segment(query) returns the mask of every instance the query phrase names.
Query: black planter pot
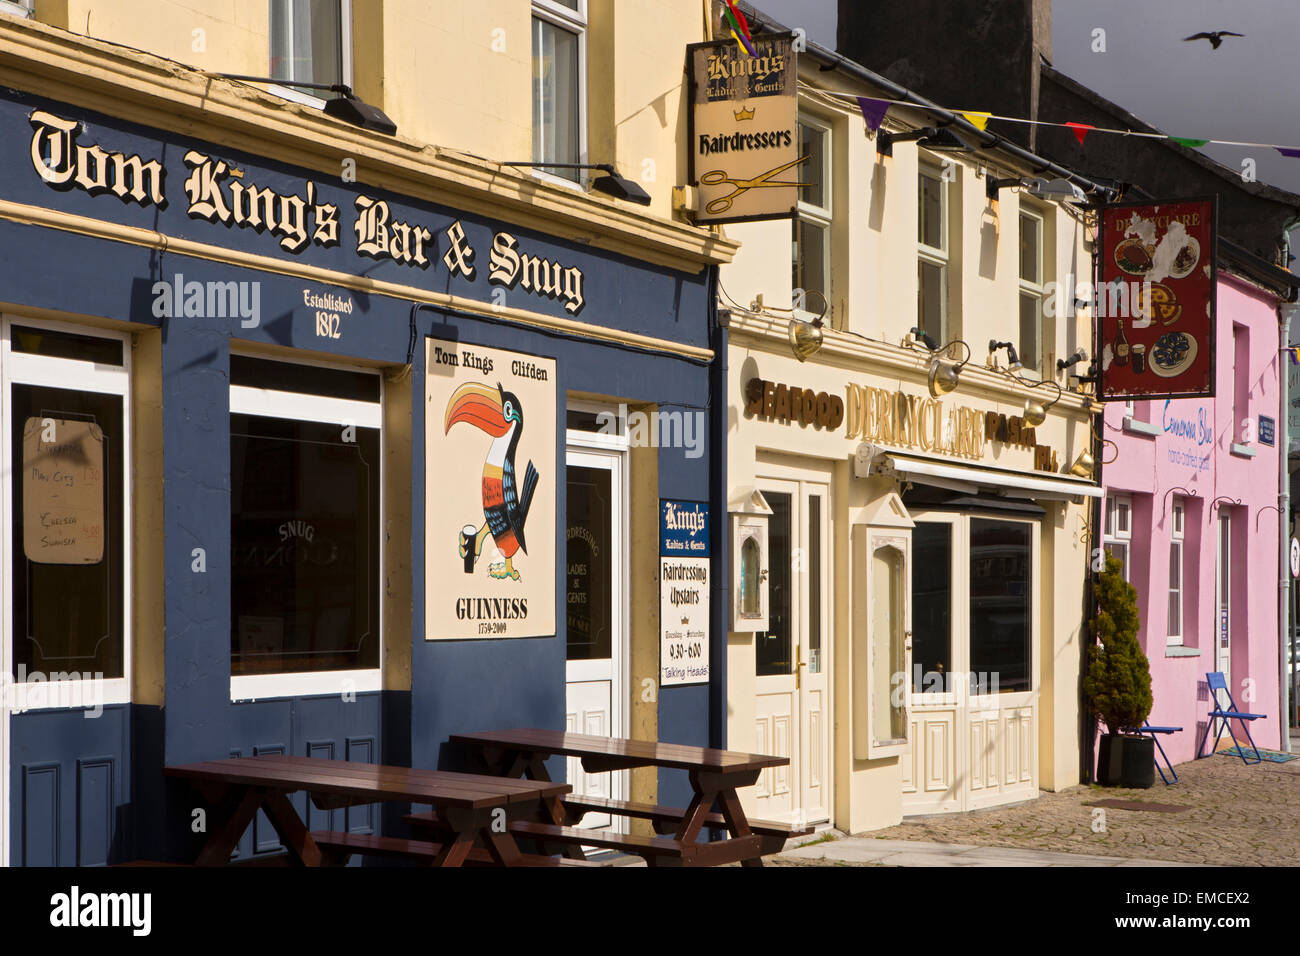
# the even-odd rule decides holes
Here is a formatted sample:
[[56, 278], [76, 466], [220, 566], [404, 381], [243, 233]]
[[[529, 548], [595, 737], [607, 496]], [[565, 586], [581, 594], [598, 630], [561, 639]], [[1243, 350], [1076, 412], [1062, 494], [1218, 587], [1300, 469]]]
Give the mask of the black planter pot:
[[1104, 786], [1113, 786], [1134, 789], [1147, 789], [1153, 785], [1155, 776], [1154, 759], [1154, 741], [1151, 737], [1105, 734], [1100, 738], [1098, 755], [1097, 782]]

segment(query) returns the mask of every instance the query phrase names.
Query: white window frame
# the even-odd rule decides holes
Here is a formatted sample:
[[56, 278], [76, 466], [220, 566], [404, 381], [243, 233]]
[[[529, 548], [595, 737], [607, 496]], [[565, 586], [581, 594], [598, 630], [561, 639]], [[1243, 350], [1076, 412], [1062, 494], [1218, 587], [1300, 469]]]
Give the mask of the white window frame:
[[[1018, 341], [1019, 356], [1026, 369], [1034, 371], [1041, 377], [1045, 377], [1044, 367], [1047, 352], [1045, 339], [1046, 327], [1043, 305], [1045, 294], [1045, 239], [1046, 213], [1022, 203], [1019, 210], [1018, 227], [1023, 235], [1023, 219], [1036, 220], [1038, 241], [1035, 248], [1037, 283], [1021, 277], [1019, 255], [1017, 259], [1018, 291], [1017, 298], [1017, 326], [1019, 322], [1019, 306], [1021, 297], [1033, 296], [1037, 300], [1039, 321], [1036, 337], [1036, 353], [1029, 356], [1022, 341]], [[1027, 357], [1033, 360], [1033, 366], [1024, 362]], [[1021, 332], [1017, 327], [1017, 340]]]
[[1177, 545], [1177, 589], [1170, 585], [1167, 589], [1167, 597], [1177, 593], [1178, 597], [1179, 617], [1177, 624], [1177, 634], [1173, 633], [1175, 622], [1167, 619], [1167, 646], [1183, 646], [1185, 638], [1185, 607], [1186, 591], [1185, 568], [1185, 500], [1180, 496], [1174, 496], [1171, 509], [1170, 561], [1174, 560], [1174, 546]]
[[[941, 283], [940, 330], [936, 339], [941, 346], [949, 340], [950, 326], [949, 271], [951, 258], [949, 221], [950, 207], [949, 185], [943, 174], [943, 166], [922, 158], [918, 167], [918, 210], [920, 197], [920, 176], [927, 176], [939, 182], [940, 208], [939, 212], [941, 247], [930, 246], [920, 240], [918, 223], [918, 304], [921, 295], [919, 268], [921, 263], [927, 263], [939, 267], [941, 272]], [[922, 325], [919, 313], [915, 316], [917, 326]]]
[[[341, 84], [353, 88], [352, 13], [353, 0], [340, 0]], [[269, 91], [282, 98], [319, 109], [323, 108], [327, 98], [309, 90], [283, 86], [276, 83], [268, 86]], [[268, 29], [269, 27], [270, 9], [268, 3]], [[270, 53], [268, 49], [268, 67]]]
[[[589, 163], [588, 139], [588, 0], [577, 0], [578, 7], [576, 11], [552, 0], [532, 0], [529, 24], [530, 58], [530, 86], [532, 82], [532, 65], [536, 52], [532, 50], [533, 34], [533, 18], [539, 19], [578, 36], [578, 164]], [[578, 178], [571, 180], [535, 167], [529, 169], [533, 176], [550, 184], [581, 191], [585, 190], [584, 180], [593, 170], [576, 170]], [[533, 160], [542, 159], [534, 154]], [[530, 92], [530, 111], [532, 97]]]
[[349, 424], [378, 430], [379, 436], [379, 482], [378, 521], [375, 529], [378, 563], [374, 585], [378, 608], [379, 659], [375, 668], [252, 675], [230, 675], [230, 698], [232, 702], [250, 702], [266, 699], [329, 694], [337, 695], [344, 686], [356, 692], [372, 692], [383, 690], [383, 671], [386, 654], [384, 635], [385, 616], [382, 586], [385, 574], [384, 528], [385, 502], [385, 434], [383, 426], [384, 385], [382, 376], [367, 368], [259, 355], [252, 356], [285, 364], [309, 365], [333, 370], [374, 374], [381, 385], [379, 400], [374, 402], [236, 385], [230, 385], [229, 413], [339, 425]]
[[[1132, 547], [1132, 528], [1133, 506], [1131, 497], [1126, 495], [1107, 496], [1103, 541], [1103, 546], [1114, 543], [1123, 547], [1126, 555], [1123, 568], [1123, 577], [1125, 581], [1131, 581]], [[1125, 519], [1121, 522], [1121, 505], [1127, 508]]]
[[[130, 703], [131, 695], [133, 637], [132, 590], [133, 495], [131, 377], [131, 334], [60, 322], [39, 320], [6, 313], [0, 321], [0, 406], [6, 410], [0, 417], [0, 474], [10, 477], [0, 480], [0, 491], [5, 503], [0, 519], [0, 553], [5, 571], [0, 587], [0, 633], [8, 635], [13, 612], [12, 555], [13, 528], [11, 511], [13, 470], [12, 453], [12, 424], [8, 411], [11, 385], [22, 384], [118, 396], [122, 399], [122, 442], [123, 454], [122, 491], [123, 629], [123, 677], [100, 681], [84, 680], [61, 682], [56, 696], [48, 693], [49, 684], [8, 684], [0, 695], [0, 717], [7, 725], [10, 703], [23, 703], [27, 711], [85, 709], [70, 707], [65, 701], [87, 701], [104, 706]], [[117, 366], [13, 351], [10, 345], [13, 324], [122, 342], [123, 366]], [[0, 641], [0, 674], [13, 675], [12, 635]], [[25, 705], [37, 685], [47, 697], [59, 698], [38, 706]], [[7, 786], [8, 774], [0, 786]]]
[[[831, 289], [833, 271], [831, 263], [834, 239], [832, 228], [834, 197], [833, 188], [833, 129], [830, 122], [812, 114], [800, 113], [797, 122], [798, 127], [805, 126], [823, 135], [822, 168], [819, 172], [823, 195], [824, 205], [818, 206], [804, 200], [800, 190], [794, 229], [802, 222], [823, 231], [825, 238], [824, 244], [825, 256], [822, 280], [823, 288], [803, 291], [816, 291], [825, 298], [824, 303], [818, 303], [816, 310], [806, 309], [801, 311], [820, 313], [823, 305], [828, 309], [833, 300]], [[792, 308], [798, 309], [797, 301], [792, 303]]]
[[32, 18], [34, 15], [34, 0], [0, 0], [0, 13], [4, 13], [26, 18]]

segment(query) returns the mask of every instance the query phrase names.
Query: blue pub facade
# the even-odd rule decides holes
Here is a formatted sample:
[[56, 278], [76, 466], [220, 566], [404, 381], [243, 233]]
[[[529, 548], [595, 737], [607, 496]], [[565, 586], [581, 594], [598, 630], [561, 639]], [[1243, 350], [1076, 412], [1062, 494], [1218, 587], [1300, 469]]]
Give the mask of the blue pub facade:
[[[10, 865], [99, 865], [133, 859], [186, 859], [201, 838], [202, 798], [162, 768], [234, 755], [280, 753], [453, 769], [462, 758], [444, 744], [451, 733], [533, 726], [725, 746], [725, 555], [714, 539], [706, 663], [661, 681], [658, 569], [662, 500], [703, 504], [717, 524], [725, 519], [723, 336], [715, 315], [716, 268], [735, 249], [712, 234], [550, 186], [478, 161], [421, 181], [427, 151], [395, 140], [383, 163], [268, 137], [264, 151], [253, 121], [220, 138], [194, 114], [160, 130], [20, 90], [0, 89], [0, 434], [3, 438], [4, 736], [0, 742], [5, 858]], [[401, 820], [371, 807], [319, 811], [299, 795], [294, 804], [310, 827], [396, 833]], [[578, 780], [584, 788], [670, 803], [688, 799], [686, 781], [650, 776]], [[237, 859], [277, 854], [277, 835], [262, 816], [242, 838]], [[493, 493], [526, 503], [527, 519], [493, 508]]]

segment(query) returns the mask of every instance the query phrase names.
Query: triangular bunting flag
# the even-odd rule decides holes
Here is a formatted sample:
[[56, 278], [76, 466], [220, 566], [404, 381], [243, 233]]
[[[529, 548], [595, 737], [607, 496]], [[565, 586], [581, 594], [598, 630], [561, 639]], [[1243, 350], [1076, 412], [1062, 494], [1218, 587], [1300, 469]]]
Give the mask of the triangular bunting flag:
[[1063, 125], [1071, 129], [1076, 137], [1080, 145], [1083, 145], [1087, 133], [1096, 127], [1088, 124], [1073, 122], [1065, 122]]
[[1300, 158], [1300, 149], [1296, 148], [1283, 147], [1275, 147], [1280, 154], [1289, 158]]
[[1168, 139], [1185, 147], [1190, 148], [1198, 148], [1207, 144], [1208, 140], [1204, 139], [1183, 137], [1173, 136], [1169, 136]]
[[863, 97], [857, 97], [858, 104], [868, 127], [872, 132], [876, 132], [881, 125], [891, 104], [887, 101]]
[[1293, 347], [1289, 349], [1291, 361], [1292, 364], [1300, 365], [1300, 347]]
[[960, 114], [981, 131], [984, 131], [992, 114], [987, 112], [964, 111]]
[[737, 8], [732, 0], [725, 0], [727, 7], [724, 15], [733, 37], [748, 53], [752, 57], [756, 58], [758, 54], [752, 44], [752, 36], [746, 19], [741, 11]]

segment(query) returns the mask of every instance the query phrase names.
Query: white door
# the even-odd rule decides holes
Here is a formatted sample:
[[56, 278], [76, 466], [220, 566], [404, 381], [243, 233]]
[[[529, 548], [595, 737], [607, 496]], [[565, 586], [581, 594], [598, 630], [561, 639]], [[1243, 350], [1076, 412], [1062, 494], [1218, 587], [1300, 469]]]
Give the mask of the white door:
[[769, 520], [769, 630], [755, 635], [755, 748], [758, 752], [789, 757], [790, 765], [764, 771], [756, 787], [756, 817], [816, 824], [830, 819], [829, 765], [831, 722], [829, 695], [829, 602], [828, 485], [818, 482], [768, 479], [760, 488], [774, 512]]
[[1218, 522], [1216, 574], [1216, 641], [1216, 654], [1215, 658], [1216, 670], [1222, 672], [1229, 688], [1232, 688], [1231, 666], [1231, 514], [1221, 510]]
[[[625, 736], [623, 699], [625, 695], [625, 535], [626, 498], [624, 480], [624, 459], [621, 452], [597, 449], [577, 449], [571, 446], [567, 455], [566, 606], [567, 663], [566, 668], [566, 731], [605, 736]], [[627, 772], [587, 774], [576, 757], [567, 759], [567, 778], [575, 794], [627, 800]], [[582, 821], [582, 826], [610, 828], [625, 818], [589, 812]]]

